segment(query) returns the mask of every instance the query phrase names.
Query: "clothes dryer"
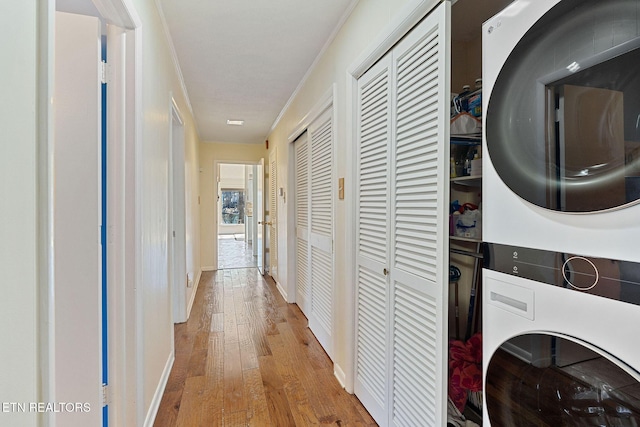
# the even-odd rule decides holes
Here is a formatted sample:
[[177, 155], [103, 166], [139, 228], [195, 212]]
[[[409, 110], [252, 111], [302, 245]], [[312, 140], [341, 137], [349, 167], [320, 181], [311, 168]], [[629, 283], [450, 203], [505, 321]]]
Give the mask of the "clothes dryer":
[[[483, 271], [483, 339], [485, 394], [484, 425], [502, 426], [545, 425], [640, 425], [638, 414], [640, 346], [635, 327], [640, 319], [640, 181], [640, 0], [517, 0], [483, 25], [483, 237], [485, 241], [485, 267]], [[617, 380], [606, 375], [615, 372]], [[514, 423], [515, 416], [526, 417]]]
[[517, 0], [483, 25], [483, 108], [484, 113], [483, 172], [483, 240], [535, 248], [558, 250], [621, 260], [640, 261], [640, 203], [640, 62], [640, 0]]

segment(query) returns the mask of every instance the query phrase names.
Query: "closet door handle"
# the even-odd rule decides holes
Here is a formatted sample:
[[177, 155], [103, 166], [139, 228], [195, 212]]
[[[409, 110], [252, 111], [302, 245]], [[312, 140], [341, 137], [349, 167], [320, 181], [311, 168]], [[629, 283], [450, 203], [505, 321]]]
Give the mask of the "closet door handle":
[[383, 274], [386, 276], [391, 272], [386, 268], [383, 269]]

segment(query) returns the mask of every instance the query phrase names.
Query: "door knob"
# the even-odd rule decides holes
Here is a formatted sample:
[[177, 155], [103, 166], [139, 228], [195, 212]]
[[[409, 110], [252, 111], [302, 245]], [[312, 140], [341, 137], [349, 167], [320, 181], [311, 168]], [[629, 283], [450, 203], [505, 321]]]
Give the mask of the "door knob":
[[391, 272], [385, 268], [383, 270], [383, 273], [385, 276], [389, 274]]

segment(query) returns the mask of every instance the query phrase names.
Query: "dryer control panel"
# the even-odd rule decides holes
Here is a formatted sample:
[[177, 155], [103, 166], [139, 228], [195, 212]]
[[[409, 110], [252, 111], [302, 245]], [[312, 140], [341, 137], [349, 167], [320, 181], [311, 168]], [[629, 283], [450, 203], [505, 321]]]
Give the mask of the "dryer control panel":
[[581, 255], [484, 242], [484, 268], [499, 272], [569, 289], [640, 306], [640, 263], [610, 259], [592, 257]]

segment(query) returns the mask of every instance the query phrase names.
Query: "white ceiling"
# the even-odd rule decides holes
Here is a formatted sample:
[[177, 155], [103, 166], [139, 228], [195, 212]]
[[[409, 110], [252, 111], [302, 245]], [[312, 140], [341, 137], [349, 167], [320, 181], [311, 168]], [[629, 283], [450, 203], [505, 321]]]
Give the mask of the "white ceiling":
[[[205, 142], [226, 142], [263, 143], [276, 119], [323, 48], [358, 0], [158, 0], [168, 27], [190, 100], [201, 140]], [[226, 124], [226, 119], [245, 120], [244, 126], [231, 126]]]
[[[167, 25], [192, 107], [199, 136], [203, 142], [230, 142], [263, 143], [276, 119], [318, 56], [348, 16], [359, 0], [156, 0]], [[456, 40], [468, 40], [479, 36], [482, 23], [509, 4], [513, 0], [456, 0], [452, 14], [452, 37]], [[92, 3], [82, 0], [57, 0], [57, 9], [77, 13], [99, 15]], [[226, 125], [226, 119], [246, 121], [243, 127]]]

